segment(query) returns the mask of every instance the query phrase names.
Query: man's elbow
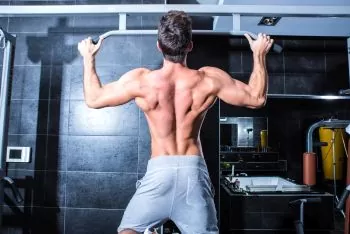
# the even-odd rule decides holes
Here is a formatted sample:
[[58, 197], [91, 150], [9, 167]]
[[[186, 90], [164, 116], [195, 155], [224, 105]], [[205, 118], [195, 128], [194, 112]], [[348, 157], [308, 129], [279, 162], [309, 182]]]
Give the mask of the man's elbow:
[[88, 107], [92, 109], [98, 109], [103, 108], [94, 100], [90, 100], [86, 99], [85, 102]]
[[259, 109], [265, 107], [267, 98], [266, 97], [266, 96], [258, 98], [257, 99], [256, 101], [253, 106], [252, 104], [250, 107], [252, 109]]

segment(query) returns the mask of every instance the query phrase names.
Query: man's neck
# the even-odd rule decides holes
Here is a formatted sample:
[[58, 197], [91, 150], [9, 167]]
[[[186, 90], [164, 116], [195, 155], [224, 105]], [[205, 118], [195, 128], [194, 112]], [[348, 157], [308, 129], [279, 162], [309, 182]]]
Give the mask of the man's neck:
[[181, 63], [176, 63], [169, 61], [165, 59], [163, 61], [163, 68], [170, 68], [183, 67], [187, 67], [186, 59]]

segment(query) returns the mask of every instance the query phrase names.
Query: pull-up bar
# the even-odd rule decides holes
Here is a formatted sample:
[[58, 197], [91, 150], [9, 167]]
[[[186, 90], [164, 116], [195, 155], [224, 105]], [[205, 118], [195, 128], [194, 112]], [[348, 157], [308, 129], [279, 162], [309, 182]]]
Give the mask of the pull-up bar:
[[[99, 36], [99, 38], [95, 38], [91, 41], [96, 45], [99, 39], [100, 38], [104, 39], [110, 36], [117, 35], [157, 35], [158, 30], [113, 30], [105, 33]], [[195, 34], [209, 35], [213, 35], [242, 36], [246, 33], [250, 35], [253, 39], [257, 39], [257, 35], [251, 32], [245, 31], [228, 31], [230, 32], [224, 31], [203, 30], [193, 30], [192, 33]], [[273, 44], [273, 48], [272, 46], [273, 51], [278, 52], [276, 53], [281, 53], [283, 49], [280, 45], [276, 44]]]

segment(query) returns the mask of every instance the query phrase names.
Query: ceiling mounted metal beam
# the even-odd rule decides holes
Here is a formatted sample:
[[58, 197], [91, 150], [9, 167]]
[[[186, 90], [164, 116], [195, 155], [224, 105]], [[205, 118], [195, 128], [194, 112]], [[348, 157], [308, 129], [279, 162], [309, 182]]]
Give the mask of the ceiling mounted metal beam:
[[126, 13], [127, 14], [163, 14], [171, 10], [181, 10], [193, 15], [220, 16], [232, 16], [232, 14], [239, 14], [242, 16], [270, 16], [281, 17], [285, 16], [294, 17], [350, 17], [350, 6], [309, 6], [287, 5], [212, 5], [190, 4], [146, 4], [142, 5], [130, 4], [118, 4], [114, 5], [34, 5], [14, 5], [16, 6], [8, 5], [0, 6], [0, 16], [34, 16], [57, 15], [86, 15]]

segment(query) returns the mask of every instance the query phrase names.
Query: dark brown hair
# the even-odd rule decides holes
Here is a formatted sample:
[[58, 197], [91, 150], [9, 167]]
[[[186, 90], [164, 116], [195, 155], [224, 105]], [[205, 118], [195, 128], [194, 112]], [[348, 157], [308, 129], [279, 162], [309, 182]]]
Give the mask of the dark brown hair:
[[161, 17], [158, 29], [158, 40], [159, 46], [162, 51], [163, 55], [165, 59], [175, 63], [181, 63], [185, 60], [192, 38], [192, 23], [191, 19], [185, 12], [181, 11], [173, 11], [168, 12], [167, 14]]

